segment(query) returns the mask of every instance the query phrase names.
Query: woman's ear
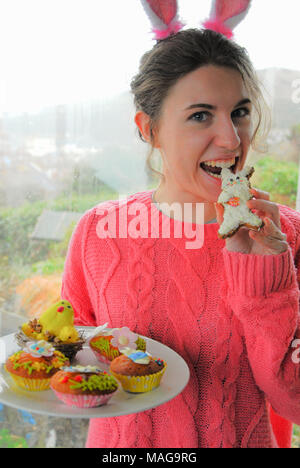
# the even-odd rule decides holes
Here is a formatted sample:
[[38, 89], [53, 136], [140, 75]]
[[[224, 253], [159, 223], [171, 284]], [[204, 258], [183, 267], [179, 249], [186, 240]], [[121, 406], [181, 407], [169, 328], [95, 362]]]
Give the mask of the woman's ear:
[[153, 146], [157, 148], [155, 134], [152, 129], [151, 126], [151, 121], [150, 117], [146, 113], [142, 111], [138, 111], [135, 115], [134, 121], [138, 128], [144, 140]]

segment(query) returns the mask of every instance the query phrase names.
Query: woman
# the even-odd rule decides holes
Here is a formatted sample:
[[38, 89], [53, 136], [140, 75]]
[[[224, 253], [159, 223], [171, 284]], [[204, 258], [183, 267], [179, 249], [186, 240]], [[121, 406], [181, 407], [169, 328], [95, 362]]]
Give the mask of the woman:
[[[87, 447], [276, 447], [277, 443], [270, 424], [267, 400], [282, 418], [300, 423], [300, 392], [299, 365], [293, 361], [293, 339], [298, 337], [299, 291], [297, 278], [300, 259], [300, 215], [292, 209], [270, 201], [269, 194], [258, 189], [252, 190], [255, 198], [248, 204], [266, 223], [258, 234], [243, 227], [231, 239], [218, 239], [217, 232], [222, 219], [222, 210], [216, 203], [221, 190], [220, 180], [203, 171], [202, 162], [214, 161], [217, 165], [235, 159], [238, 170], [244, 167], [250, 145], [254, 145], [263, 121], [262, 98], [253, 68], [245, 50], [218, 33], [208, 30], [184, 30], [158, 43], [142, 58], [139, 73], [131, 82], [137, 110], [135, 118], [141, 137], [161, 153], [164, 176], [156, 190], [136, 193], [123, 202], [107, 201], [88, 211], [81, 219], [70, 242], [63, 280], [62, 297], [73, 304], [78, 325], [98, 325], [107, 322], [113, 327], [128, 326], [136, 332], [164, 343], [179, 353], [189, 365], [191, 377], [186, 389], [171, 401], [152, 410], [132, 415], [91, 421]], [[161, 205], [168, 206], [178, 203], [184, 215], [186, 204], [192, 207], [190, 227], [203, 228], [204, 242], [200, 248], [186, 248], [186, 235], [176, 236], [175, 231], [184, 224], [183, 218], [160, 210]], [[151, 224], [156, 215], [161, 230], [167, 222], [171, 227], [170, 237], [154, 236]], [[126, 215], [129, 235], [139, 224], [141, 235], [120, 236], [121, 222]], [[203, 206], [204, 223], [198, 223], [197, 208]], [[135, 211], [137, 204], [140, 208], [139, 216]]]

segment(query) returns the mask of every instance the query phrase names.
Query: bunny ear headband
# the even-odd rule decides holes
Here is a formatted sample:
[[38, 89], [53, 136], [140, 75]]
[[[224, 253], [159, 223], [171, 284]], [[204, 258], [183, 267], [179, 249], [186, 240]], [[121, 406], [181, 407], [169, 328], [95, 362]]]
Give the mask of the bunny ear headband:
[[[250, 6], [251, 0], [213, 0], [210, 16], [206, 21], [202, 23], [204, 28], [216, 31], [224, 35], [230, 39], [233, 37], [233, 30], [243, 19], [246, 15]], [[156, 40], [161, 40], [166, 38], [172, 34], [176, 34], [185, 25], [179, 20], [178, 11], [177, 0], [140, 0], [153, 27], [153, 32]]]

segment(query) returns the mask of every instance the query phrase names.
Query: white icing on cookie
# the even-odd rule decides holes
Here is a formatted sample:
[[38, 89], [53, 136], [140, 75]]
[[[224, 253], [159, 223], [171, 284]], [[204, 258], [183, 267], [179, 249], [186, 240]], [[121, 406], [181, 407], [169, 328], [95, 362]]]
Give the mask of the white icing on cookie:
[[221, 238], [226, 238], [231, 232], [236, 230], [241, 226], [247, 224], [258, 230], [263, 224], [262, 220], [250, 210], [246, 204], [246, 202], [252, 198], [250, 191], [250, 184], [248, 179], [252, 176], [254, 169], [249, 166], [245, 166], [245, 168], [235, 174], [226, 168], [223, 168], [221, 172], [222, 184], [222, 191], [218, 199], [218, 203], [221, 203], [224, 207], [224, 219], [219, 229], [218, 233]]

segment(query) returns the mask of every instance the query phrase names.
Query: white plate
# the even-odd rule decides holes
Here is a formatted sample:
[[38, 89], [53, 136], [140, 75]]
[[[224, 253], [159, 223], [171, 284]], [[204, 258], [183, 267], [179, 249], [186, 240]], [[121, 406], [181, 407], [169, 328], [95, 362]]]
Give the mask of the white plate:
[[[7, 357], [20, 349], [14, 339], [14, 333], [0, 338], [0, 356], [1, 360], [0, 373], [0, 402], [8, 406], [34, 413], [70, 418], [90, 418], [113, 417], [135, 413], [142, 412], [168, 402], [182, 392], [189, 380], [190, 374], [188, 366], [181, 356], [165, 345], [146, 337], [141, 337], [146, 340], [147, 350], [151, 355], [166, 361], [167, 368], [159, 387], [143, 394], [131, 394], [123, 391], [120, 384], [118, 390], [111, 398], [107, 404], [99, 407], [86, 409], [70, 407], [58, 400], [52, 390], [32, 392], [19, 388], [3, 367]], [[98, 361], [89, 347], [85, 345], [82, 351], [78, 352], [76, 358], [76, 364], [89, 365], [96, 365], [104, 370], [108, 370], [108, 366]], [[94, 327], [77, 327], [78, 330], [91, 331]]]

